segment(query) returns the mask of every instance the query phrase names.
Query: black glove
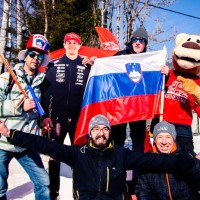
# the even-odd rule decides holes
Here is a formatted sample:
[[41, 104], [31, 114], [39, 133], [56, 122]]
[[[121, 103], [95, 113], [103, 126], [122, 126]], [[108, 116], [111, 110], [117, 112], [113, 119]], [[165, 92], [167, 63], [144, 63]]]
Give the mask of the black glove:
[[186, 154], [179, 154], [178, 156], [177, 154], [177, 159], [176, 164], [177, 170], [186, 171], [190, 170], [190, 169], [194, 166], [195, 162], [194, 158], [190, 155]]

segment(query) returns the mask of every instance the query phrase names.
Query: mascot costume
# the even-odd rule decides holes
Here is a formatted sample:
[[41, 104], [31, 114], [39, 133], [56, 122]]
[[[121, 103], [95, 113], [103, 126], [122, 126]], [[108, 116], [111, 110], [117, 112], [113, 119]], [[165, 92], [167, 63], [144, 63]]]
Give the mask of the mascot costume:
[[[166, 74], [165, 85], [164, 108], [163, 119], [175, 125], [177, 133], [177, 142], [183, 147], [192, 151], [194, 150], [192, 130], [192, 112], [195, 111], [199, 118], [200, 114], [200, 80], [199, 76], [200, 72], [200, 35], [179, 34], [176, 38], [176, 44], [173, 50], [172, 57], [173, 70], [169, 70], [168, 76]], [[152, 127], [155, 123], [155, 120], [152, 121]]]

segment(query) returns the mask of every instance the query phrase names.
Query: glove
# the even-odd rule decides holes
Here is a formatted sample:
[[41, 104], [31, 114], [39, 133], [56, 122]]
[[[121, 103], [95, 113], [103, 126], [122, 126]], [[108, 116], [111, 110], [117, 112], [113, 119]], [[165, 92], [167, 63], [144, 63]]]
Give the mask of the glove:
[[194, 168], [195, 162], [195, 161], [193, 157], [190, 156], [192, 155], [184, 154], [179, 154], [178, 156], [177, 154], [177, 159], [176, 164], [177, 170], [186, 171], [190, 170], [193, 166]]

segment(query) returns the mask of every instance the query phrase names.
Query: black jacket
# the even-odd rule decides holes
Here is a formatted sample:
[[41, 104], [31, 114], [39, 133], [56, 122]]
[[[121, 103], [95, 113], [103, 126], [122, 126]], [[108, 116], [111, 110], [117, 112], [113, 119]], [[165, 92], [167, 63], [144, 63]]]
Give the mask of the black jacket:
[[48, 64], [45, 79], [41, 87], [42, 96], [41, 103], [47, 115], [54, 118], [59, 116], [64, 117], [66, 116], [73, 119], [73, 118], [77, 120], [80, 112], [85, 88], [88, 77], [91, 67], [90, 65], [83, 65], [82, 62], [83, 59], [79, 56], [74, 60], [70, 60], [65, 54], [60, 58], [52, 61]]
[[46, 154], [55, 159], [65, 163], [73, 168], [74, 192], [79, 196], [78, 200], [96, 200], [94, 199], [103, 200], [122, 200], [125, 187], [126, 170], [131, 169], [140, 169], [153, 172], [160, 172], [173, 171], [182, 166], [177, 156], [162, 154], [158, 155], [151, 153], [146, 153], [132, 152], [131, 150], [118, 146], [113, 146], [112, 143], [106, 149], [102, 150], [94, 148], [90, 144], [69, 146], [60, 144], [55, 141], [49, 141], [48, 139], [38, 136], [28, 134], [17, 131], [15, 131], [11, 136], [10, 142], [15, 145], [27, 148], [30, 150], [35, 150], [40, 153]]
[[[171, 195], [172, 200], [200, 200], [200, 194], [197, 192], [200, 188], [200, 178], [199, 180], [200, 174], [200, 161], [196, 159], [195, 166], [186, 173], [181, 172], [183, 171], [176, 171], [178, 172], [171, 174], [172, 173], [165, 174], [167, 173], [144, 173], [139, 176], [138, 182], [136, 186], [135, 192], [138, 200], [169, 200]], [[178, 155], [182, 154], [183, 153], [190, 153], [191, 156], [194, 156], [194, 152], [185, 152], [185, 148], [184, 150], [179, 147], [178, 148], [173, 154]]]

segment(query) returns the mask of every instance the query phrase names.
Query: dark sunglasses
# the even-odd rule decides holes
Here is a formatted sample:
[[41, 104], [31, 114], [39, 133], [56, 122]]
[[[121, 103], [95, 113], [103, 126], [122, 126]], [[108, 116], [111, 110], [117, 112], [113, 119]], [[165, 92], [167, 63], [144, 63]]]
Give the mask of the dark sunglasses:
[[144, 38], [139, 38], [133, 37], [131, 40], [132, 43], [136, 43], [138, 41], [141, 43], [145, 43], [146, 39]]
[[38, 54], [34, 52], [30, 51], [29, 53], [28, 51], [28, 54], [31, 58], [35, 58], [33, 57], [37, 56], [37, 59], [41, 61], [43, 61], [44, 58], [44, 54]]

